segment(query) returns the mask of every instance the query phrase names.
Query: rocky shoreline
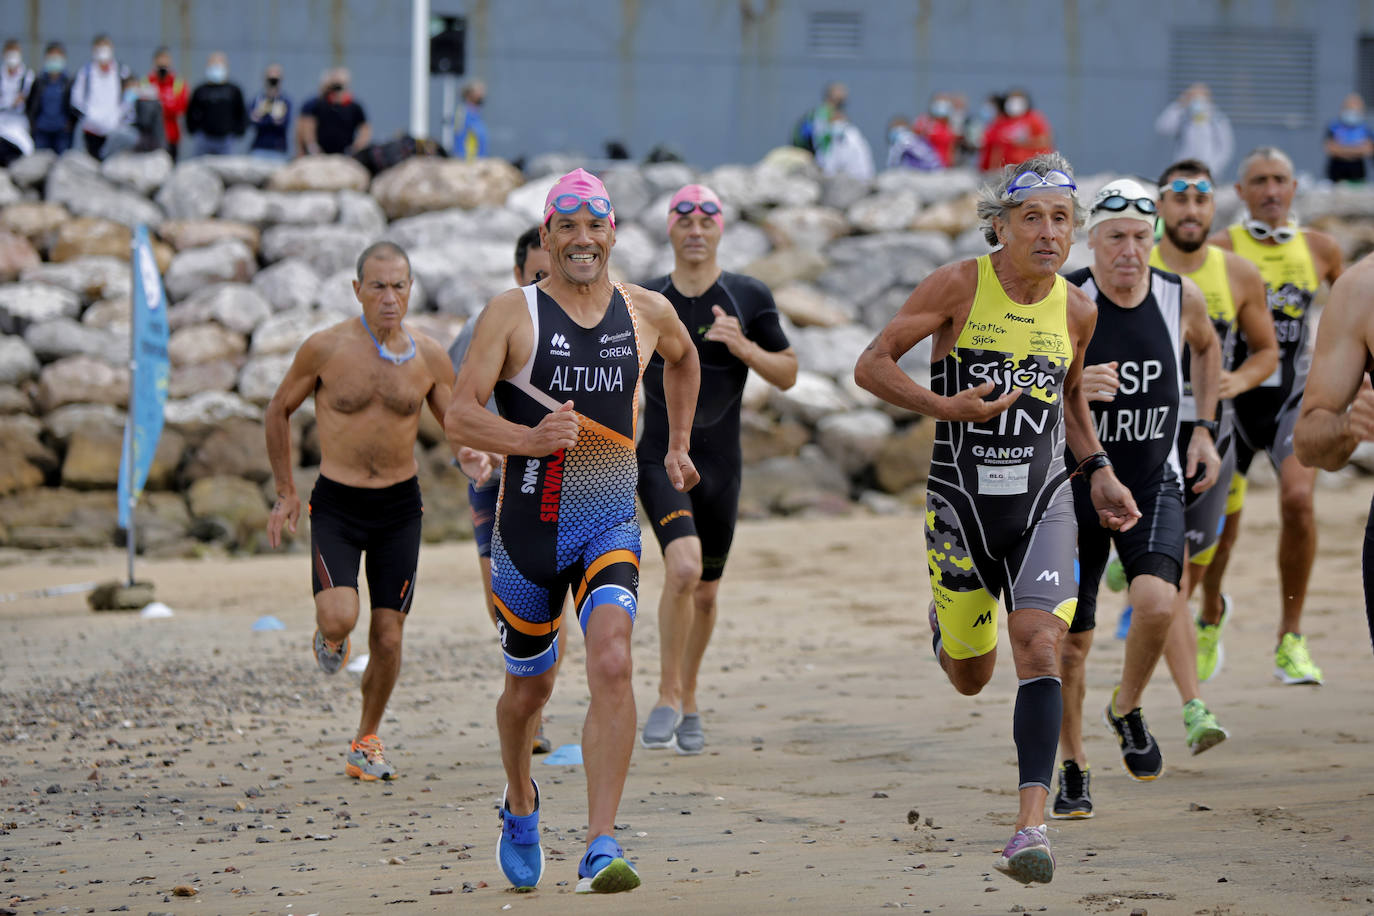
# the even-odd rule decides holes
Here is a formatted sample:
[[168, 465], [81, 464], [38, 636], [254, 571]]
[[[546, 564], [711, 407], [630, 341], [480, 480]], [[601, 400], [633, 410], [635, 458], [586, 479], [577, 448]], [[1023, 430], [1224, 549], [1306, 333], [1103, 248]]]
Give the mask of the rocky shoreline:
[[[168, 297], [172, 372], [163, 434], [138, 514], [138, 549], [148, 555], [195, 556], [214, 551], [262, 552], [271, 487], [261, 412], [306, 335], [358, 312], [349, 283], [358, 251], [383, 237], [407, 247], [417, 281], [407, 324], [446, 345], [490, 297], [510, 286], [513, 239], [537, 220], [551, 178], [582, 161], [559, 155], [539, 157], [524, 174], [501, 160], [410, 159], [374, 177], [352, 159], [319, 155], [284, 164], [243, 156], [193, 158], [174, 166], [166, 153], [123, 154], [101, 163], [80, 152], [27, 156], [0, 173], [0, 547], [35, 549], [109, 546], [117, 543], [115, 489], [128, 395], [129, 239], [134, 224], [149, 224]], [[975, 174], [886, 171], [871, 182], [821, 177], [806, 154], [781, 148], [758, 163], [702, 171], [681, 163], [607, 163], [599, 169], [617, 208], [618, 230], [611, 268], [620, 280], [642, 281], [672, 266], [664, 216], [670, 195], [683, 184], [702, 180], [726, 202], [727, 228], [720, 250], [724, 269], [755, 275], [772, 287], [802, 369], [796, 387], [781, 393], [753, 378], [745, 392], [743, 516], [903, 512], [921, 504], [933, 425], [882, 404], [852, 383], [856, 356], [923, 278], [941, 264], [987, 251], [974, 214]], [[464, 480], [452, 466], [440, 427], [426, 413], [418, 449], [427, 542], [470, 537]], [[1374, 248], [1374, 189], [1341, 187], [1300, 192], [1296, 207], [1306, 222], [1336, 234], [1350, 260]], [[320, 457], [310, 401], [292, 418], [298, 488], [308, 493]], [[914, 378], [928, 378], [928, 348], [902, 360]], [[1233, 220], [1239, 206], [1232, 190], [1219, 192], [1218, 220]], [[1088, 194], [1109, 176], [1081, 179]], [[1088, 262], [1080, 242], [1068, 267]], [[1335, 487], [1354, 471], [1322, 478]]]

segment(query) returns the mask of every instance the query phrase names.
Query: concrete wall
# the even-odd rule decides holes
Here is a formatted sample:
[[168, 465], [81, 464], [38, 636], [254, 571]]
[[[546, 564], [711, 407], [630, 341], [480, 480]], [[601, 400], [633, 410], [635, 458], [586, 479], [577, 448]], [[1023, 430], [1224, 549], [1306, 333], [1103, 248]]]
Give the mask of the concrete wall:
[[[1357, 39], [1374, 31], [1374, 0], [1162, 0], [1149, 4], [1101, 0], [555, 0], [432, 0], [433, 13], [465, 15], [468, 22], [468, 72], [489, 82], [487, 114], [495, 154], [511, 158], [562, 148], [600, 156], [604, 140], [620, 139], [637, 158], [664, 141], [700, 165], [753, 160], [786, 138], [800, 113], [815, 103], [822, 83], [837, 78], [850, 84], [851, 114], [881, 159], [886, 121], [893, 113], [917, 114], [935, 89], [962, 91], [974, 104], [990, 91], [1023, 84], [1054, 126], [1059, 145], [1082, 170], [1155, 173], [1169, 155], [1169, 143], [1152, 132], [1153, 118], [1171, 97], [1168, 44], [1173, 28], [1200, 27], [1298, 29], [1312, 33], [1316, 48], [1314, 111], [1289, 126], [1236, 128], [1239, 152], [1265, 141], [1286, 147], [1302, 169], [1319, 170], [1321, 129], [1355, 82]], [[48, 38], [65, 40], [74, 63], [85, 59], [94, 32], [109, 31], [121, 58], [143, 71], [156, 44], [169, 44], [185, 77], [198, 82], [208, 51], [220, 47], [229, 53], [233, 75], [249, 91], [269, 60], [285, 64], [288, 88], [298, 103], [313, 92], [321, 68], [340, 62], [352, 67], [356, 92], [382, 137], [404, 130], [408, 122], [409, 1], [401, 0], [0, 0], [4, 21], [35, 62]], [[862, 23], [858, 56], [825, 58], [807, 53], [807, 17], [817, 11], [857, 11]], [[441, 83], [432, 80], [432, 131], [438, 133]]]

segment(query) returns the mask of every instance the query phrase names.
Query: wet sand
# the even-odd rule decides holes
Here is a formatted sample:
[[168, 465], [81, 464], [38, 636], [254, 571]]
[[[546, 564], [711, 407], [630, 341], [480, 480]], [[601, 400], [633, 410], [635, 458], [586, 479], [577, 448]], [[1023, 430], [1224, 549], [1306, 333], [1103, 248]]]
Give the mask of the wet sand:
[[[898, 907], [934, 913], [1374, 914], [1374, 663], [1360, 598], [1359, 542], [1374, 482], [1317, 494], [1322, 539], [1307, 618], [1312, 652], [1328, 678], [1325, 687], [1282, 687], [1270, 674], [1277, 613], [1275, 492], [1253, 490], [1230, 584], [1237, 610], [1226, 631], [1227, 666], [1203, 691], [1233, 738], [1196, 758], [1185, 747], [1178, 696], [1161, 665], [1144, 707], [1167, 760], [1162, 779], [1132, 783], [1099, 716], [1120, 665], [1122, 643], [1112, 638], [1120, 597], [1104, 597], [1085, 714], [1097, 817], [1086, 822], [1050, 822], [1059, 867], [1052, 885], [1021, 887], [991, 869], [1017, 809], [1010, 709], [1016, 682], [1007, 656], [983, 696], [959, 698], [930, 657], [920, 516], [743, 523], [723, 588], [722, 615], [701, 681], [709, 752], [696, 758], [636, 748], [620, 815], [622, 841], [645, 881], [635, 893], [592, 900], [571, 895], [585, 838], [585, 787], [581, 767], [539, 765], [549, 861], [543, 885], [531, 895], [508, 892], [493, 858], [502, 778], [493, 721], [502, 663], [480, 596], [472, 544], [424, 547], [402, 676], [382, 731], [401, 779], [363, 785], [342, 776], [342, 757], [358, 718], [357, 674], [321, 675], [307, 649], [314, 626], [306, 555], [139, 563], [176, 616], [158, 620], [88, 611], [81, 595], [0, 603], [0, 911], [175, 913], [839, 913]], [[3, 592], [121, 576], [124, 555], [112, 551], [62, 556], [0, 553]], [[644, 565], [635, 680], [641, 722], [656, 695], [658, 558], [651, 548]], [[578, 742], [586, 703], [580, 637], [575, 633], [547, 725], [554, 744]], [[275, 614], [285, 631], [252, 632], [254, 619]]]

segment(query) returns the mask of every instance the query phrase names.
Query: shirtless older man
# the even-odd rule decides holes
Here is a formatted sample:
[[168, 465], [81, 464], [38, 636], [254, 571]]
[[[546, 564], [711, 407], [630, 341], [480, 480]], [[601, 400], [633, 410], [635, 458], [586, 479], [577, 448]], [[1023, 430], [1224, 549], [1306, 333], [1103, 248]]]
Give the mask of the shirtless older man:
[[266, 439], [278, 494], [268, 522], [269, 542], [277, 547], [284, 526], [294, 533], [301, 507], [292, 476], [289, 417], [313, 392], [322, 457], [319, 477], [310, 498], [312, 573], [317, 625], [313, 646], [319, 666], [328, 674], [336, 673], [348, 658], [351, 634], [360, 614], [357, 578], [360, 555], [365, 552], [371, 611], [368, 663], [361, 682], [363, 701], [359, 727], [346, 757], [346, 774], [365, 781], [395, 778], [377, 732], [400, 670], [403, 625], [413, 602], [422, 510], [414, 448], [424, 404], [443, 422], [455, 376], [444, 348], [423, 335], [412, 337], [403, 327], [412, 281], [408, 257], [398, 245], [379, 241], [359, 255], [354, 291], [363, 313], [312, 335], [303, 343], [266, 410]]

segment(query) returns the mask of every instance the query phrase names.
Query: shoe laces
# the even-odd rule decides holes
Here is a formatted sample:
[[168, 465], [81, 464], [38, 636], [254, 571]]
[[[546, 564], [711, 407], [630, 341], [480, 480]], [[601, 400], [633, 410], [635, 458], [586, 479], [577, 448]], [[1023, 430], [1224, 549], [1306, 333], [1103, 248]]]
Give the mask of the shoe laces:
[[1085, 795], [1086, 773], [1075, 764], [1071, 765], [1066, 763], [1063, 769], [1063, 790], [1066, 797], [1072, 799], [1081, 799]]
[[1122, 725], [1128, 733], [1130, 745], [1136, 750], [1144, 749], [1148, 744], [1149, 734], [1142, 711], [1136, 708], [1121, 718]]
[[1283, 653], [1294, 667], [1305, 669], [1313, 666], [1304, 637], [1294, 636], [1292, 639], [1285, 640], [1286, 644], [1283, 648]]
[[352, 745], [353, 749], [362, 751], [370, 763], [385, 763], [383, 742], [377, 735], [369, 735], [360, 740], [354, 741]]

